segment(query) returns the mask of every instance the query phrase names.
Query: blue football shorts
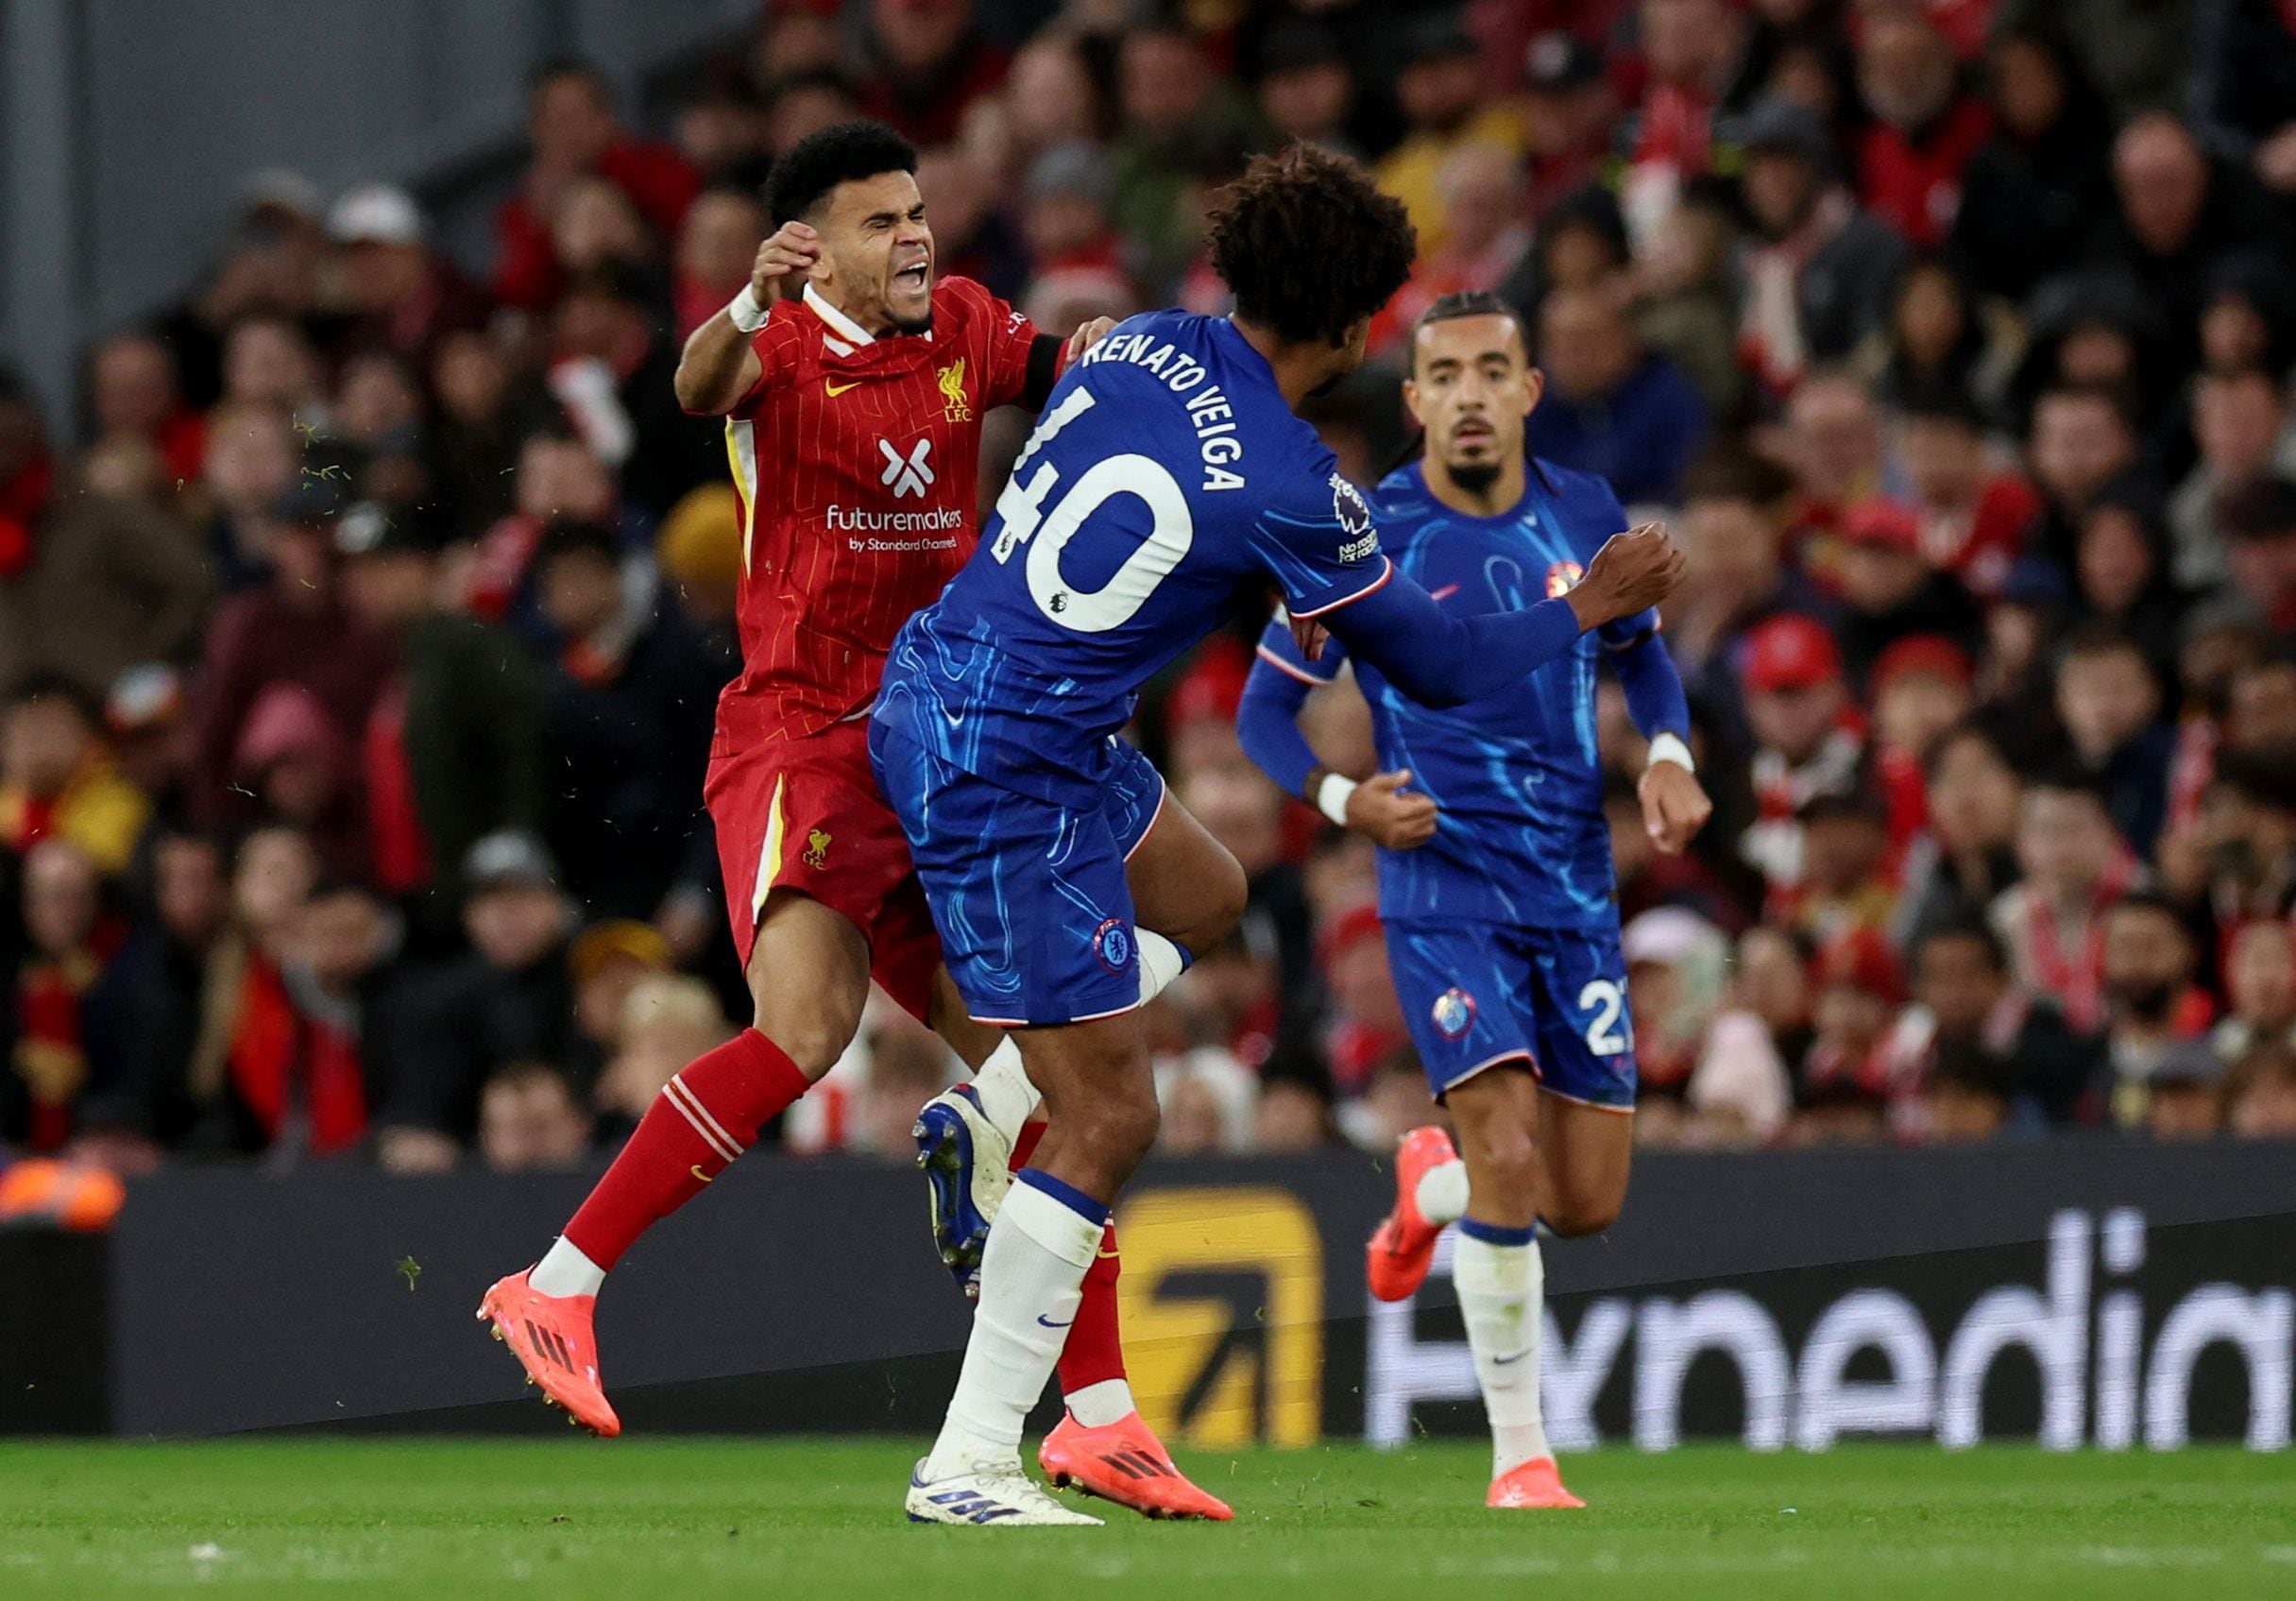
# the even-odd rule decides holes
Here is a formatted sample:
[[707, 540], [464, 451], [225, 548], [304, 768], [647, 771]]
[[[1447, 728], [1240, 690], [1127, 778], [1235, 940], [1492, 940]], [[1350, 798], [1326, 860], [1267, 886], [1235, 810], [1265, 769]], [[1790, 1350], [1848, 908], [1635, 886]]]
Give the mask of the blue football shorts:
[[1140, 986], [1132, 903], [1125, 877], [1126, 861], [1148, 834], [1165, 800], [1164, 779], [1135, 746], [1111, 739], [1113, 769], [1097, 809], [1076, 810], [1000, 786], [942, 758], [880, 721], [870, 728], [871, 752], [880, 789], [901, 823], [954, 982], [976, 1021], [1009, 1027], [1059, 1025], [1114, 1015], [1138, 1006]]
[[1604, 1108], [1630, 1112], [1635, 1101], [1636, 1071], [1624, 966], [1616, 925], [1578, 929], [1521, 928], [1479, 923], [1388, 922], [1385, 929], [1393, 979], [1415, 1046], [1437, 1097], [1488, 1067], [1527, 1060], [1543, 1088], [1562, 1098]]

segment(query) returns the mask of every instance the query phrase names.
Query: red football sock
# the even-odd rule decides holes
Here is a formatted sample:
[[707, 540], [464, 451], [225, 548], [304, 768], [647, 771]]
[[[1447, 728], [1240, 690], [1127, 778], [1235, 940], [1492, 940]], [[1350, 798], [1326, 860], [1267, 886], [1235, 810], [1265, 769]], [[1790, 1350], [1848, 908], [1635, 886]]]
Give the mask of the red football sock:
[[1082, 1298], [1056, 1367], [1063, 1395], [1071, 1395], [1094, 1384], [1127, 1378], [1119, 1325], [1117, 1285], [1121, 1265], [1113, 1223], [1106, 1226], [1098, 1252], [1082, 1281]]
[[[1121, 1267], [1114, 1223], [1107, 1225], [1097, 1256], [1082, 1282], [1082, 1300], [1057, 1365], [1062, 1393], [1070, 1395], [1095, 1383], [1126, 1378], [1120, 1334], [1116, 1287]], [[1028, 1165], [1046, 1129], [1043, 1121], [1027, 1122], [1014, 1142], [1011, 1165], [1015, 1172]]]
[[1048, 1127], [1045, 1120], [1032, 1120], [1025, 1123], [1015, 1140], [1010, 1162], [1011, 1170], [1017, 1173], [1029, 1164]]
[[568, 1224], [565, 1236], [601, 1269], [610, 1269], [651, 1224], [682, 1206], [755, 1141], [758, 1130], [806, 1092], [810, 1082], [783, 1050], [753, 1028], [694, 1061], [667, 1083], [608, 1170]]

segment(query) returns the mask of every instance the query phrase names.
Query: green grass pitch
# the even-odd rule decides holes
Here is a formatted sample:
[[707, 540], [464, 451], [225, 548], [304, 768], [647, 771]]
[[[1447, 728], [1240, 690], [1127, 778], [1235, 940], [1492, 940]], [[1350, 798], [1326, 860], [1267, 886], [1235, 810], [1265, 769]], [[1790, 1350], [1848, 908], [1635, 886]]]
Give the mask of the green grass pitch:
[[220, 1596], [747, 1598], [958, 1601], [978, 1597], [1157, 1597], [1159, 1601], [1222, 1601], [1229, 1597], [1689, 1597], [2079, 1596], [2296, 1596], [2296, 1458], [2220, 1451], [2056, 1456], [2008, 1446], [1952, 1456], [1926, 1446], [1857, 1446], [1816, 1456], [1700, 1447], [1657, 1456], [1611, 1449], [1569, 1459], [1569, 1482], [1593, 1504], [1585, 1514], [1490, 1513], [1479, 1507], [1487, 1457], [1468, 1443], [1428, 1443], [1392, 1455], [1345, 1445], [1301, 1452], [1182, 1453], [1189, 1467], [1239, 1508], [1234, 1525], [1152, 1524], [1114, 1509], [1102, 1530], [943, 1529], [906, 1524], [899, 1499], [918, 1441], [625, 1440], [612, 1443], [565, 1441], [247, 1441], [151, 1445], [0, 1442], [0, 1597], [131, 1597], [183, 1591]]

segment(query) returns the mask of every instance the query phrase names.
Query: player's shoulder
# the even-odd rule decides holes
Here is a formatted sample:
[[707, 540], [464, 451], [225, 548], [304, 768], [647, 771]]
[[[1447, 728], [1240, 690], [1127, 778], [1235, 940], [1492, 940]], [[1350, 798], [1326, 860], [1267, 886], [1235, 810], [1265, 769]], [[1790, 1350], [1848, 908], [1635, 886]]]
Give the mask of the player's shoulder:
[[1612, 535], [1625, 530], [1624, 510], [1608, 481], [1597, 474], [1565, 468], [1540, 458], [1533, 458], [1533, 475], [1563, 527], [1590, 552]]
[[945, 309], [976, 312], [996, 298], [978, 281], [960, 275], [944, 275], [935, 281], [933, 298], [936, 314]]
[[1123, 319], [1117, 326], [1117, 331], [1170, 334], [1186, 333], [1199, 336], [1214, 324], [1225, 320], [1174, 307], [1146, 310]]
[[826, 354], [828, 339], [834, 336], [834, 331], [822, 315], [801, 298], [793, 297], [777, 301], [770, 310], [764, 324], [753, 340], [754, 350], [770, 366], [784, 365]]
[[1433, 504], [1422, 476], [1420, 463], [1413, 461], [1389, 472], [1376, 484], [1370, 497], [1370, 504], [1383, 522], [1421, 519], [1427, 515]]
[[1390, 556], [1401, 556], [1428, 530], [1439, 523], [1441, 508], [1430, 496], [1415, 461], [1390, 472], [1377, 482], [1366, 498], [1383, 547]]
[[1166, 379], [1172, 355], [1180, 352], [1199, 358], [1212, 338], [1212, 326], [1223, 320], [1174, 309], [1138, 313], [1120, 321], [1082, 359], [1087, 366], [1110, 362], [1148, 368], [1152, 377]]
[[820, 354], [825, 324], [798, 299], [783, 299], [769, 308], [765, 322], [751, 337], [751, 349], [760, 364], [760, 383], [726, 415], [735, 421], [753, 419], [765, 410], [774, 394], [786, 392], [791, 380], [806, 376], [806, 364]]
[[1607, 480], [1594, 473], [1564, 467], [1542, 458], [1533, 457], [1531, 464], [1534, 478], [1541, 484], [1552, 502], [1567, 513], [1581, 511], [1608, 513], [1619, 504], [1615, 492]]
[[1352, 562], [1370, 557], [1379, 552], [1379, 522], [1369, 498], [1339, 470], [1337, 459], [1309, 426], [1301, 423], [1301, 437], [1282, 453], [1282, 464], [1267, 492], [1263, 524], [1284, 524], [1296, 531], [1309, 532], [1319, 547], [1327, 537], [1336, 537], [1339, 560]]
[[933, 302], [936, 325], [944, 319], [968, 329], [976, 327], [992, 330], [1008, 321], [1016, 324], [1027, 321], [1024, 315], [976, 280], [952, 274], [939, 279], [934, 286]]
[[803, 341], [808, 332], [825, 327], [818, 316], [796, 297], [776, 301], [769, 308], [763, 324], [753, 337], [753, 346], [758, 349], [790, 348]]

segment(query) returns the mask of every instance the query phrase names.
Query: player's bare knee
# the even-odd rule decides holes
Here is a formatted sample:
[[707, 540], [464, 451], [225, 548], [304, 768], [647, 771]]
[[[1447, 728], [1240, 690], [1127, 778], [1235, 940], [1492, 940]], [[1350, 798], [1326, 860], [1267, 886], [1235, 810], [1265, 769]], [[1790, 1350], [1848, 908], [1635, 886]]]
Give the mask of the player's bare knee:
[[1552, 1233], [1562, 1237], [1578, 1237], [1603, 1233], [1615, 1222], [1621, 1210], [1622, 1198], [1613, 1196], [1578, 1197], [1557, 1196], [1549, 1200], [1541, 1214], [1541, 1219]]
[[1536, 1142], [1528, 1130], [1492, 1119], [1474, 1131], [1471, 1137], [1470, 1170], [1477, 1189], [1488, 1189], [1495, 1200], [1507, 1203], [1509, 1210], [1534, 1203], [1539, 1183], [1539, 1165]]
[[1471, 1169], [1483, 1170], [1498, 1180], [1536, 1182], [1539, 1162], [1536, 1127], [1511, 1108], [1454, 1095], [1453, 1105], [1457, 1126], [1456, 1144]]
[[778, 995], [758, 995], [754, 1026], [789, 1055], [792, 1062], [809, 1079], [820, 1079], [838, 1062], [858, 1032], [862, 1008], [835, 994], [820, 993], [799, 998]]

